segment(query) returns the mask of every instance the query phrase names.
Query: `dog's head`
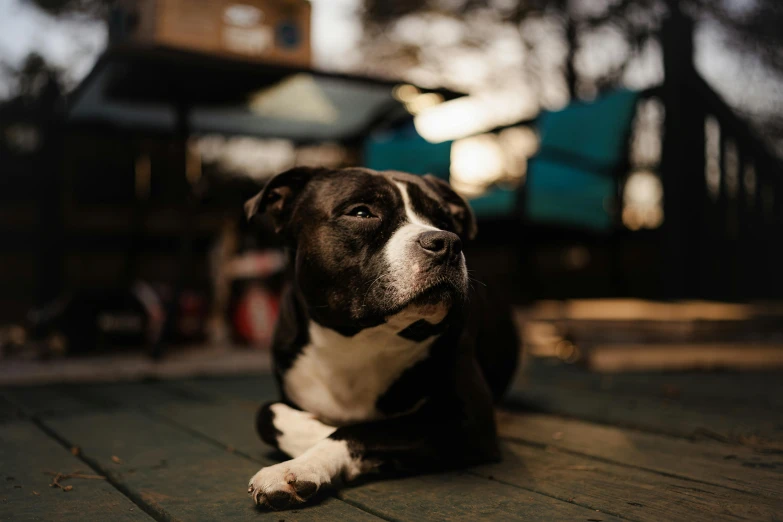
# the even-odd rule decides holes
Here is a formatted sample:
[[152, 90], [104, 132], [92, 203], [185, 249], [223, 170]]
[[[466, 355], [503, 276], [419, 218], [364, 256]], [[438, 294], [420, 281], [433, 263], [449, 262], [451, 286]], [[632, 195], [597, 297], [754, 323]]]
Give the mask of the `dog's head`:
[[465, 298], [468, 287], [468, 277], [461, 240], [470, 239], [476, 234], [475, 219], [467, 203], [444, 182], [431, 176], [421, 177], [394, 171], [378, 172], [361, 168], [335, 170], [299, 167], [280, 174], [271, 180], [261, 192], [245, 204], [248, 217], [265, 213], [294, 255], [295, 284], [313, 319], [326, 326], [348, 329], [362, 328], [379, 324], [403, 311], [412, 314], [411, 320], [439, 318]]

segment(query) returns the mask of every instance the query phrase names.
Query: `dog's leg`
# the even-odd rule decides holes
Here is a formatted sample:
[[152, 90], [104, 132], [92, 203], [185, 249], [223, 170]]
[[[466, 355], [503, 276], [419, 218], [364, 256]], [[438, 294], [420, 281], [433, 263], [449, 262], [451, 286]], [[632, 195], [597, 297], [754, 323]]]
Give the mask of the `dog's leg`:
[[326, 438], [321, 440], [299, 456], [289, 461], [262, 469], [251, 479], [248, 491], [257, 503], [280, 509], [304, 502], [322, 487], [339, 478], [351, 480], [386, 463], [414, 470], [445, 468], [498, 458], [494, 427], [489, 427], [489, 432], [478, 433], [473, 429], [466, 429], [465, 424], [452, 414], [441, 415], [429, 408], [425, 411], [383, 420], [367, 422], [338, 428]]
[[256, 424], [257, 430], [262, 440], [294, 458], [298, 457], [334, 432], [336, 428], [323, 424], [309, 413], [292, 408], [282, 403], [267, 403], [260, 408], [257, 415]]

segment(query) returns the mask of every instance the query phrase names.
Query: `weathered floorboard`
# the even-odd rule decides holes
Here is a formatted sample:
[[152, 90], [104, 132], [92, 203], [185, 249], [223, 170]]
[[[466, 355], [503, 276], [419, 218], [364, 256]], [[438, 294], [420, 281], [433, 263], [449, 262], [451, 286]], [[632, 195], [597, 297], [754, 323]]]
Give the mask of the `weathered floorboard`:
[[20, 408], [0, 394], [0, 424], [6, 422], [14, 421], [19, 419], [19, 412]]
[[[543, 520], [553, 518], [591, 516], [591, 510], [513, 487], [487, 481], [465, 473], [458, 473], [372, 482], [342, 490], [339, 497], [371, 512], [398, 519], [437, 520], [473, 520], [478, 512], [504, 519], [535, 520], [536, 513], [545, 513]], [[108, 400], [130, 407], [138, 407], [152, 412], [258, 462], [258, 467], [274, 464], [278, 462], [269, 456], [272, 449], [263, 444], [255, 433], [253, 422], [257, 403], [245, 397], [250, 396], [264, 400], [268, 397], [269, 387], [264, 391], [263, 378], [226, 381], [228, 391], [217, 386], [208, 391], [203, 389], [188, 389], [188, 397], [201, 393], [215, 393], [216, 399], [225, 398], [230, 400], [211, 403], [199, 401], [173, 401], [168, 388], [147, 386], [137, 393], [133, 384], [117, 385], [101, 385], [84, 388], [81, 393], [97, 394]]]
[[517, 520], [535, 522], [568, 521], [598, 521], [607, 522], [620, 519], [611, 515], [532, 492], [496, 482], [490, 482], [465, 473], [426, 474], [412, 478], [378, 480], [353, 487], [346, 487], [340, 495], [350, 502], [372, 509], [375, 513], [393, 520], [436, 521]]
[[271, 375], [256, 375], [214, 379], [208, 378], [173, 381], [166, 384], [192, 394], [196, 394], [218, 398], [234, 397], [261, 402], [271, 401], [279, 399], [279, 394], [276, 383]]
[[780, 372], [713, 372], [647, 373], [604, 374], [587, 371], [580, 366], [568, 365], [551, 365], [536, 361], [522, 374], [518, 386], [525, 384], [529, 386], [547, 385], [577, 392], [584, 390], [600, 391], [622, 396], [640, 396], [663, 399], [693, 407], [737, 405], [761, 410], [768, 409], [783, 410], [783, 379]]
[[[507, 443], [503, 463], [471, 469], [469, 473], [497, 480], [552, 497], [634, 520], [699, 520], [703, 517], [716, 520], [754, 520], [783, 510], [783, 502], [742, 493], [729, 489], [677, 478], [563, 453], [551, 453], [542, 449]], [[249, 419], [239, 420], [253, 412], [254, 406], [249, 403], [234, 401], [178, 408], [161, 408], [160, 413], [257, 460], [263, 465], [269, 465], [269, 448], [260, 442]], [[399, 486], [392, 492], [379, 481], [354, 488], [350, 487], [342, 492], [343, 498], [377, 512], [376, 504], [384, 499], [378, 493], [399, 494]], [[473, 486], [474, 495], [498, 487], [489, 482], [481, 486]], [[403, 518], [400, 513], [382, 513], [394, 518]], [[421, 477], [404, 479], [417, 484]], [[694, 489], [704, 493], [694, 496]]]
[[[762, 425], [761, 431], [727, 431], [736, 414], [722, 416], [715, 432], [711, 397], [720, 393], [717, 389], [689, 404], [649, 395], [647, 385], [617, 398], [591, 382], [584, 389], [561, 386], [550, 397], [546, 382], [533, 382], [549, 405], [572, 399], [576, 403], [597, 397], [605, 402], [587, 411], [609, 416], [595, 420], [630, 426], [649, 413], [668, 410], [670, 415], [640, 427], [664, 435], [546, 415], [499, 413], [506, 458], [502, 463], [474, 468], [463, 472], [365, 481], [342, 489], [337, 498], [326, 496], [319, 505], [279, 513], [255, 508], [245, 492], [247, 480], [260, 467], [277, 462], [275, 454], [255, 435], [254, 416], [259, 403], [278, 397], [272, 376], [178, 380], [174, 381], [7, 389], [0, 390], [0, 430], [17, 423], [15, 409], [35, 417], [67, 444], [80, 445], [85, 462], [107, 474], [112, 482], [98, 481], [143, 516], [140, 509], [112, 488], [112, 484], [161, 520], [364, 520], [376, 515], [386, 519], [441, 520], [615, 520], [774, 520], [783, 510], [783, 458], [774, 446], [763, 446], [761, 440], [741, 438], [770, 428], [774, 434], [777, 418], [770, 414], [764, 423], [754, 424], [755, 411], [745, 417], [749, 426]], [[81, 462], [30, 422], [26, 424], [73, 462]], [[686, 435], [749, 442], [757, 447], [705, 440], [685, 440]], [[694, 405], [709, 416], [682, 423]], [[75, 490], [61, 495], [70, 495], [88, 481], [72, 481]], [[3, 506], [0, 502], [0, 520], [5, 520]], [[606, 413], [611, 405], [621, 410]], [[631, 408], [625, 399], [636, 401]]]
[[527, 407], [532, 407], [538, 411], [556, 413], [590, 421], [638, 429], [687, 438], [707, 436], [728, 442], [737, 442], [758, 439], [775, 443], [783, 443], [783, 416], [772, 414], [768, 411], [758, 412], [746, 406], [734, 404], [721, 407], [694, 407], [663, 399], [615, 394], [584, 389], [580, 390], [566, 390], [556, 386], [537, 384], [526, 389], [515, 389], [509, 395], [508, 404], [520, 403]]
[[169, 404], [196, 403], [204, 401], [205, 397], [192, 394], [186, 391], [166, 386], [164, 383], [156, 381], [146, 381], [136, 383], [126, 382], [102, 384], [92, 384], [69, 388], [65, 391], [81, 402], [97, 404], [105, 409], [128, 408], [146, 408], [162, 406]]
[[[371, 480], [359, 485], [345, 487], [340, 493], [340, 498], [384, 517], [399, 520], [475, 520], [479, 519], [518, 520], [587, 520], [595, 515], [595, 511], [515, 487], [486, 480], [464, 472], [439, 474], [382, 480]], [[208, 405], [172, 406], [155, 409], [162, 415], [205, 436], [254, 459], [262, 466], [277, 463], [269, 455], [271, 449], [259, 440], [252, 423], [255, 404], [238, 400]], [[611, 516], [602, 514], [596, 518], [612, 521]]]
[[542, 364], [537, 364], [534, 370], [529, 372], [526, 376], [531, 384], [546, 384], [566, 390], [580, 391], [586, 389], [607, 392], [617, 395], [629, 395], [665, 399], [688, 406], [698, 407], [703, 405], [722, 407], [728, 404], [752, 408], [759, 410], [783, 408], [783, 380], [780, 372], [709, 372], [604, 374], [589, 372], [580, 367], [568, 366], [547, 367]]
[[192, 521], [240, 520], [297, 521], [358, 521], [371, 520], [376, 518], [333, 497], [325, 497], [320, 504], [280, 514], [255, 507], [246, 492], [248, 478], [258, 470], [258, 464], [223, 449], [201, 438], [161, 420], [155, 420], [136, 410], [110, 412], [46, 419], [45, 424], [71, 444], [79, 444], [85, 459], [108, 476], [119, 487], [138, 502], [142, 503], [159, 518]]
[[[760, 453], [748, 447], [727, 444], [706, 440], [695, 442], [664, 436], [541, 415], [501, 415], [501, 435], [528, 441], [540, 445], [559, 447], [595, 458], [608, 460], [623, 466], [643, 468], [659, 474], [699, 481], [716, 486], [777, 499], [783, 498], [783, 478], [778, 473], [783, 471], [783, 458], [774, 453]], [[216, 383], [216, 392], [223, 397], [270, 399], [258, 391], [258, 377], [234, 382], [226, 394]], [[226, 406], [213, 406], [213, 415], [220, 420], [217, 424], [223, 426], [232, 424], [244, 411], [246, 415], [256, 408], [250, 400]], [[225, 430], [222, 435], [223, 443], [236, 448], [258, 448], [255, 432], [249, 428], [245, 430]], [[209, 423], [194, 413], [181, 420], [203, 433], [209, 432]], [[730, 498], [729, 492], [724, 490], [722, 498]], [[739, 496], [735, 499], [740, 505], [745, 497]], [[722, 494], [716, 491], [713, 495], [717, 498]], [[679, 482], [671, 486], [675, 491]], [[167, 414], [177, 416], [176, 411]], [[256, 455], [263, 450], [256, 449]]]
[[778, 454], [756, 453], [747, 448], [709, 441], [692, 442], [671, 437], [537, 414], [520, 415], [501, 411], [498, 416], [500, 435], [504, 437], [556, 448], [624, 465], [720, 486], [777, 499], [783, 499], [783, 474], [775, 472], [783, 466], [783, 457]]
[[553, 452], [511, 442], [504, 442], [504, 458], [501, 463], [475, 468], [474, 473], [582, 505], [587, 506], [631, 520], [654, 522], [669, 520], [711, 521], [716, 520], [773, 520], [774, 515], [783, 512], [783, 501], [739, 492], [731, 489], [674, 477], [561, 452]]
[[67, 392], [70, 386], [62, 385], [52, 385], [50, 386], [15, 387], [0, 389], [0, 396], [15, 405], [27, 415], [31, 416], [52, 415], [67, 415], [95, 410], [96, 406], [76, 399]]
[[92, 475], [93, 471], [61, 445], [49, 437], [31, 422], [19, 421], [0, 425], [0, 520], [18, 522], [50, 520], [60, 522], [151, 521], [150, 517], [106, 481], [74, 478], [62, 481], [63, 486], [73, 486], [69, 492], [48, 486], [54, 478], [44, 472], [67, 473], [80, 472]]
[[[715, 438], [726, 441], [783, 440], [783, 416], [771, 414], [766, 411], [748, 413], [749, 407], [734, 403], [730, 413], [706, 409], [702, 405], [682, 404], [661, 398], [606, 393], [594, 390], [575, 390], [552, 386], [541, 386], [537, 381], [532, 390], [522, 392], [516, 390], [510, 394], [511, 402], [521, 399], [526, 405], [531, 403], [540, 409], [604, 423], [649, 430], [655, 432], [690, 438]], [[233, 397], [262, 402], [276, 399], [278, 395], [273, 379], [269, 376], [254, 376], [232, 379], [203, 379], [171, 383], [191, 393], [201, 393], [223, 398]]]
[[[246, 494], [246, 481], [259, 466], [226, 451], [191, 433], [172, 426], [164, 420], [156, 420], [134, 411], [117, 411], [129, 408], [176, 407], [187, 404], [199, 404], [199, 400], [186, 393], [168, 390], [158, 383], [146, 382], [57, 387], [61, 399], [52, 406], [40, 407], [41, 399], [46, 396], [48, 388], [17, 389], [14, 398], [28, 413], [38, 415], [47, 426], [70, 444], [81, 446], [84, 457], [93, 467], [105, 472], [117, 487], [161, 517], [188, 520], [240, 520], [252, 516], [254, 520], [280, 520], [268, 512], [258, 512]], [[319, 505], [304, 511], [287, 513], [286, 520], [369, 520], [373, 517], [334, 498], [327, 498]], [[117, 453], [141, 454], [142, 470], [128, 465]], [[185, 459], [181, 454], [190, 450], [203, 453], [204, 458]], [[201, 488], [205, 495], [193, 497], [192, 488]], [[145, 462], [152, 454], [159, 457], [156, 463]], [[60, 431], [54, 426], [61, 421], [67, 432]], [[174, 460], [173, 469], [169, 469], [169, 454]], [[78, 413], [91, 410], [96, 410], [95, 415]], [[174, 487], [178, 488], [177, 495], [170, 493]], [[113, 456], [119, 457], [120, 462], [114, 462]], [[109, 446], [114, 453], [107, 455]]]

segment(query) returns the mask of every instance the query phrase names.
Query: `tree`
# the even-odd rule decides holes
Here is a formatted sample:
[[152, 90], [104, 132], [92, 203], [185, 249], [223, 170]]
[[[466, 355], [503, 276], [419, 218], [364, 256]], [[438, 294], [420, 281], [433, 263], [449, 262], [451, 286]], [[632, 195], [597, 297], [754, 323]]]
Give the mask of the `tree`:
[[[750, 4], [728, 0], [508, 0], [481, 1], [473, 0], [397, 0], [364, 0], [362, 18], [365, 28], [365, 39], [362, 46], [367, 55], [367, 70], [392, 76], [407, 75], [413, 82], [422, 79], [470, 91], [494, 89], [514, 78], [521, 89], [526, 88], [543, 107], [562, 105], [574, 97], [589, 98], [605, 89], [624, 84], [638, 88], [660, 83], [663, 75], [658, 34], [663, 19], [674, 8], [680, 9], [700, 23], [719, 24], [726, 41], [725, 45], [737, 52], [756, 56], [767, 75], [783, 75], [783, 4], [778, 0], [758, 0]], [[734, 105], [766, 134], [783, 128], [781, 110], [751, 114], [743, 110], [742, 99]], [[491, 64], [492, 74], [477, 74], [459, 67], [460, 55], [472, 53], [480, 57], [475, 63]], [[516, 44], [504, 43], [502, 49], [507, 53], [516, 53], [518, 60], [498, 60], [496, 43], [510, 32], [516, 36]], [[438, 44], [438, 25], [454, 24], [449, 44]], [[773, 97], [773, 93], [747, 93], [747, 95]]]
[[72, 14], [76, 13], [85, 16], [89, 16], [98, 19], [104, 17], [111, 0], [26, 0], [45, 11], [54, 15]]
[[[12, 63], [0, 55], [0, 76], [4, 89], [0, 89], [0, 99], [4, 98], [13, 99], [21, 97], [29, 100], [39, 95], [42, 87], [49, 80], [53, 81], [64, 91], [72, 89], [81, 77], [81, 72], [74, 74], [78, 67], [73, 67], [84, 59], [88, 60], [97, 53], [95, 38], [90, 38], [94, 31], [85, 36], [84, 27], [94, 27], [105, 20], [110, 0], [21, 0], [27, 4], [27, 8], [43, 12], [55, 18], [58, 24], [62, 20], [68, 22], [64, 25], [70, 28], [58, 35], [62, 40], [63, 34], [69, 42], [68, 54], [59, 54], [60, 65], [50, 62], [44, 54], [51, 56], [46, 45], [39, 45], [38, 50], [34, 50], [20, 63]], [[14, 23], [10, 19], [7, 24]]]

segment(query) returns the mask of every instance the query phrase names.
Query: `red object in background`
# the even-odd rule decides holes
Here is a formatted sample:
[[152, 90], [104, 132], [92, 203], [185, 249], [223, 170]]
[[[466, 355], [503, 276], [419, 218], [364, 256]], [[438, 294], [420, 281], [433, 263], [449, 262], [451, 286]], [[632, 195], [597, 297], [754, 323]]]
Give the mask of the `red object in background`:
[[183, 341], [197, 342], [202, 341], [205, 337], [205, 328], [207, 312], [207, 302], [203, 296], [193, 291], [183, 291], [179, 296], [179, 301], [176, 333], [178, 338]]
[[266, 348], [270, 345], [274, 328], [278, 315], [281, 276], [285, 265], [285, 257], [282, 251], [275, 249], [258, 251], [248, 251], [235, 257], [227, 264], [226, 272], [232, 280], [232, 314], [234, 334], [237, 341], [261, 348]]
[[260, 348], [265, 348], [270, 345], [274, 328], [278, 315], [279, 303], [277, 294], [271, 292], [259, 283], [250, 283], [240, 296], [235, 309], [234, 318], [234, 325], [235, 331], [241, 340]]

